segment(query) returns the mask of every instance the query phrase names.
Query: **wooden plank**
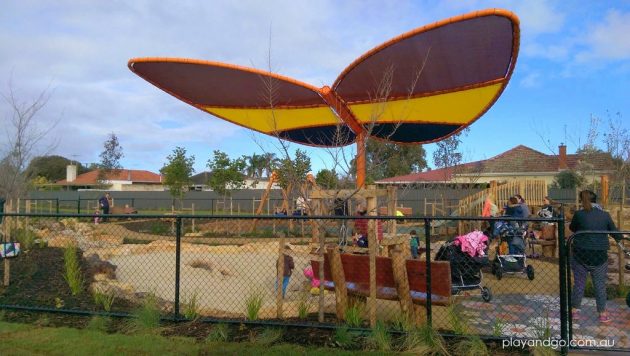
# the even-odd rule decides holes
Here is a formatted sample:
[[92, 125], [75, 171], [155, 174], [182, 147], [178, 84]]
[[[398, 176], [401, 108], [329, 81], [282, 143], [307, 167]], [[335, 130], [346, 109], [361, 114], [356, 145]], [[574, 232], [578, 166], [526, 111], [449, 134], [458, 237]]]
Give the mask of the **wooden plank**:
[[405, 261], [400, 245], [397, 245], [392, 251], [392, 262], [393, 276], [400, 301], [401, 311], [403, 315], [409, 316], [412, 311], [413, 313], [413, 304], [411, 296]]
[[334, 283], [335, 287], [336, 311], [338, 320], [345, 320], [346, 311], [348, 306], [347, 288], [345, 279], [344, 270], [339, 249], [335, 246], [328, 254], [332, 275], [332, 279]]
[[341, 199], [354, 198], [365, 199], [373, 197], [387, 197], [387, 190], [383, 189], [363, 189], [359, 190], [355, 189], [327, 190], [314, 189], [314, 190], [310, 192], [309, 198], [326, 199], [343, 198]]

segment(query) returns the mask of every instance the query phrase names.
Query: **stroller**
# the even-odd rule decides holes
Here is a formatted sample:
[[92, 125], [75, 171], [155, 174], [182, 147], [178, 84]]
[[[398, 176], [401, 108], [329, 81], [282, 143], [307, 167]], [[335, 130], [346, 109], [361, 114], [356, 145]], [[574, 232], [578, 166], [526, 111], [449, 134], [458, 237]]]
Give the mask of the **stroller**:
[[481, 269], [489, 264], [487, 252], [488, 249], [486, 244], [485, 251], [485, 255], [474, 257], [462, 251], [462, 248], [455, 243], [455, 238], [444, 244], [438, 251], [436, 255], [436, 260], [441, 261], [449, 261], [451, 268], [451, 290], [453, 295], [457, 295], [463, 291], [480, 289], [482, 298], [485, 302], [489, 302], [492, 298], [491, 290], [487, 287], [481, 285], [483, 277]]
[[[527, 264], [527, 258], [525, 252], [525, 239], [528, 238], [527, 229], [527, 225], [516, 222], [498, 222], [495, 228], [495, 235], [501, 239], [496, 251], [496, 256], [492, 264], [491, 270], [498, 280], [502, 278], [504, 274], [510, 274], [525, 273], [530, 281], [535, 278], [535, 272], [533, 266]], [[506, 243], [508, 247], [508, 252], [501, 251], [501, 244]]]

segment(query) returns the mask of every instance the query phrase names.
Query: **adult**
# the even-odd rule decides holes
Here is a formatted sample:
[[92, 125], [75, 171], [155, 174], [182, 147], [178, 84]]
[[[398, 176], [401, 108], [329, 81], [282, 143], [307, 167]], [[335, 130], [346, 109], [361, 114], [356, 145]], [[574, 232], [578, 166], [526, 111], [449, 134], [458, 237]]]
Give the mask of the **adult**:
[[[606, 323], [611, 321], [606, 311], [606, 285], [608, 266], [608, 255], [609, 243], [607, 234], [599, 233], [581, 234], [574, 237], [573, 241], [570, 261], [574, 276], [574, 285], [571, 298], [574, 319], [579, 319], [581, 303], [584, 293], [587, 276], [590, 273], [595, 291], [596, 305], [599, 316], [599, 322]], [[570, 224], [570, 230], [576, 233], [582, 231], [618, 231], [609, 214], [603, 210], [593, 207], [597, 197], [595, 193], [589, 190], [583, 190], [579, 195], [582, 209], [575, 212]], [[619, 244], [621, 234], [610, 234]]]
[[529, 218], [530, 214], [530, 210], [525, 200], [520, 194], [516, 194], [515, 197], [516, 198], [518, 203], [521, 207], [521, 217], [525, 218]]
[[110, 192], [108, 192], [99, 199], [99, 205], [101, 212], [102, 215], [104, 215], [102, 219], [103, 223], [104, 222], [108, 219], [104, 216], [109, 214], [111, 197], [109, 193]]

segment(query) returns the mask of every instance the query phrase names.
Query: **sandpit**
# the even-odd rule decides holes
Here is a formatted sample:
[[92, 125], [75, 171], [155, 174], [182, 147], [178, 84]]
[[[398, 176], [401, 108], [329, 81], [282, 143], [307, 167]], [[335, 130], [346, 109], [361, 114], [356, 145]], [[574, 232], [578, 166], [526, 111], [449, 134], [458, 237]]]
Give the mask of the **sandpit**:
[[[187, 244], [182, 244], [180, 279], [180, 302], [185, 303], [195, 295], [202, 315], [243, 317], [246, 310], [246, 301], [252, 294], [260, 294], [264, 299], [259, 317], [276, 317], [276, 262], [278, 255], [278, 242], [273, 242], [236, 246], [206, 246]], [[175, 244], [163, 241], [143, 246], [133, 246], [135, 251], [124, 248], [107, 251], [106, 256], [110, 262], [116, 265], [116, 279], [120, 282], [134, 286], [136, 293], [150, 292], [166, 301], [175, 301], [175, 255], [171, 250]], [[315, 311], [315, 296], [305, 295], [307, 281], [302, 271], [311, 262], [306, 246], [294, 246], [292, 253], [296, 267], [292, 275], [285, 300], [288, 315], [297, 313], [297, 304], [300, 299], [309, 298]], [[326, 304], [334, 303], [334, 295], [326, 296]]]

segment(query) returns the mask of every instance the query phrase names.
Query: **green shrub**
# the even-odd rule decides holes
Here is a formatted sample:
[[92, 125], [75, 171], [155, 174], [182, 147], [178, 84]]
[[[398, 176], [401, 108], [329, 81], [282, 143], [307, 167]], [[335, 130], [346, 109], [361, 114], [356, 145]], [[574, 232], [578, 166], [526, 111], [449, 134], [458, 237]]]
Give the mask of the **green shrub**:
[[346, 322], [349, 327], [354, 328], [360, 327], [363, 323], [363, 316], [365, 307], [363, 302], [356, 300], [346, 309], [345, 318]]
[[102, 332], [105, 333], [108, 331], [111, 324], [111, 319], [106, 317], [100, 316], [95, 316], [90, 319], [86, 328], [89, 330]]
[[347, 325], [343, 325], [336, 329], [333, 338], [333, 340], [337, 346], [344, 348], [349, 348], [353, 347], [356, 343], [357, 335], [356, 333], [350, 331]]
[[443, 339], [436, 330], [426, 323], [418, 328], [415, 328], [407, 333], [403, 342], [403, 349], [414, 354], [427, 355], [449, 355]]
[[170, 228], [163, 223], [157, 222], [155, 222], [151, 224], [150, 229], [150, 233], [156, 235], [161, 235], [168, 234], [170, 230]]
[[77, 247], [71, 246], [64, 249], [64, 257], [65, 273], [64, 278], [67, 282], [70, 288], [71, 292], [73, 296], [79, 295], [82, 291], [84, 282], [80, 267], [79, 258], [78, 254], [79, 252]]
[[252, 342], [262, 345], [269, 346], [280, 341], [284, 333], [282, 329], [278, 328], [265, 328], [262, 332], [256, 335]]
[[448, 307], [447, 311], [452, 330], [455, 334], [462, 335], [468, 334], [469, 328], [468, 322], [462, 312], [460, 304], [452, 304]]
[[246, 316], [248, 320], [257, 320], [259, 315], [260, 310], [262, 307], [264, 296], [262, 292], [258, 289], [251, 291], [249, 296], [245, 299], [246, 307]]
[[392, 327], [394, 330], [406, 332], [411, 330], [415, 327], [415, 323], [413, 318], [413, 314], [410, 312], [404, 314], [401, 310], [394, 318], [392, 321]]
[[32, 231], [28, 229], [24, 228], [16, 229], [14, 233], [15, 234], [15, 238], [20, 244], [21, 249], [25, 251], [32, 249], [36, 245], [37, 235]]
[[473, 335], [467, 337], [460, 341], [455, 345], [454, 350], [456, 355], [469, 356], [489, 356], [490, 353], [485, 343], [481, 339], [478, 335]]
[[216, 324], [211, 330], [209, 334], [206, 339], [207, 342], [227, 342], [229, 337], [229, 326], [225, 324]]
[[380, 351], [391, 351], [391, 336], [388, 332], [385, 326], [381, 321], [377, 321], [376, 325], [368, 336], [366, 340], [366, 344], [370, 349], [374, 349]]
[[106, 312], [110, 312], [113, 304], [115, 300], [115, 295], [112, 291], [104, 292], [99, 291], [95, 291], [93, 294], [93, 298], [96, 305], [101, 305]]
[[200, 317], [198, 301], [198, 296], [196, 292], [184, 299], [183, 304], [183, 309], [184, 315], [187, 319], [191, 320], [195, 320]]
[[137, 309], [133, 311], [131, 315], [133, 317], [129, 320], [128, 327], [129, 331], [137, 333], [156, 333], [160, 324], [160, 312], [156, 296], [150, 292], [145, 298], [141, 306]]
[[299, 294], [298, 307], [298, 317], [301, 319], [306, 319], [308, 316], [309, 311], [311, 304], [308, 291], [303, 291]]
[[499, 337], [503, 335], [503, 331], [505, 327], [505, 321], [499, 318], [495, 318], [493, 322], [492, 327], [492, 335], [496, 337]]

